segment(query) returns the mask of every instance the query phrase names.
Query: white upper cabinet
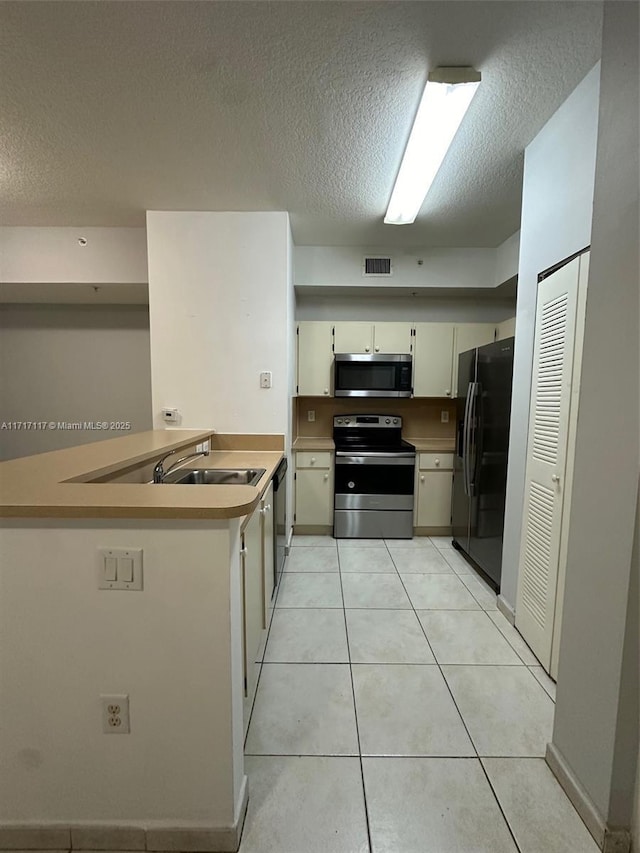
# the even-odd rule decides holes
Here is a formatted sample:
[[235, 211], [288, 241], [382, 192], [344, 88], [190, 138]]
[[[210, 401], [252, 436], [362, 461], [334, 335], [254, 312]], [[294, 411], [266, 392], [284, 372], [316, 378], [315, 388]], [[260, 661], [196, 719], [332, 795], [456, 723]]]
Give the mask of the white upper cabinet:
[[453, 397], [457, 396], [457, 384], [458, 358], [459, 354], [480, 346], [494, 342], [495, 338], [496, 327], [494, 323], [466, 323], [456, 325], [454, 339], [453, 378]]
[[306, 321], [298, 323], [298, 374], [297, 381], [298, 389], [297, 393], [301, 396], [329, 396], [331, 392], [331, 381], [333, 362], [333, 323], [321, 321]]
[[407, 354], [411, 353], [412, 334], [412, 323], [391, 323], [335, 322], [335, 353], [398, 353]]
[[413, 371], [414, 397], [450, 397], [452, 392], [452, 380], [454, 325], [450, 323], [416, 323], [415, 328]]
[[387, 353], [410, 354], [412, 351], [412, 323], [392, 322], [375, 323], [374, 332], [374, 352]]
[[496, 340], [503, 340], [507, 338], [515, 336], [516, 317], [513, 317], [499, 323], [496, 327]]
[[373, 339], [374, 327], [372, 323], [356, 322], [336, 322], [334, 325], [335, 330], [334, 345], [336, 353], [369, 353], [373, 352]]

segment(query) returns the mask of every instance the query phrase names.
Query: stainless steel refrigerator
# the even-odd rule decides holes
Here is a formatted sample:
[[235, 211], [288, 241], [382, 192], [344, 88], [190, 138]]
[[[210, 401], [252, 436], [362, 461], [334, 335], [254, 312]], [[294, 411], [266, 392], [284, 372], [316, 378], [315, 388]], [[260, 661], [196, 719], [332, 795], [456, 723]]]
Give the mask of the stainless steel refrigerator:
[[513, 370], [514, 338], [508, 338], [460, 354], [458, 368], [458, 397], [456, 401], [457, 435], [452, 498], [452, 529], [454, 546], [469, 556], [496, 588], [500, 588], [508, 450]]

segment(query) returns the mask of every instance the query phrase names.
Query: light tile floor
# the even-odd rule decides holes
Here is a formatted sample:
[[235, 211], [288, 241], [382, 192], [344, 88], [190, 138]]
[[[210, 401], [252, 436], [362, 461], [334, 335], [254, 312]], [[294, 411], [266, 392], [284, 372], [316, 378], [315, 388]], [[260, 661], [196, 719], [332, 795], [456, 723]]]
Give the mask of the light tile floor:
[[519, 634], [496, 608], [496, 596], [444, 536], [403, 541], [343, 540], [295, 536], [276, 602], [245, 745], [250, 797], [240, 853], [594, 853], [599, 850], [542, 758], [552, 730], [555, 687]]

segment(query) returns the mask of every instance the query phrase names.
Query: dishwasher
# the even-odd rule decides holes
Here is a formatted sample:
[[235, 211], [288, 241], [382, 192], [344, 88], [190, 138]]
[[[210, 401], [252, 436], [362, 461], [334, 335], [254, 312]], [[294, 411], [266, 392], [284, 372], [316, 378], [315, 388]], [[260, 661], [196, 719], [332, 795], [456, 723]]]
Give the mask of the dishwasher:
[[288, 465], [286, 457], [281, 461], [272, 478], [273, 488], [273, 499], [274, 509], [273, 513], [274, 533], [273, 537], [274, 547], [274, 582], [273, 591], [275, 592], [283, 570], [286, 557], [287, 531], [286, 514], [287, 497], [286, 482], [286, 474]]

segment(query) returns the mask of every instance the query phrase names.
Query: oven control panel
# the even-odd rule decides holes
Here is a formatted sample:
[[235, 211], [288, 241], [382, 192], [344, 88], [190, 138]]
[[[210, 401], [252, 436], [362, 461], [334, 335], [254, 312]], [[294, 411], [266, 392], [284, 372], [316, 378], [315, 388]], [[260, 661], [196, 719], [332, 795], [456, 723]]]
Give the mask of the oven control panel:
[[400, 416], [388, 415], [344, 415], [340, 416], [334, 416], [333, 421], [334, 428], [354, 427], [361, 428], [393, 428], [398, 429], [402, 427], [402, 419]]

